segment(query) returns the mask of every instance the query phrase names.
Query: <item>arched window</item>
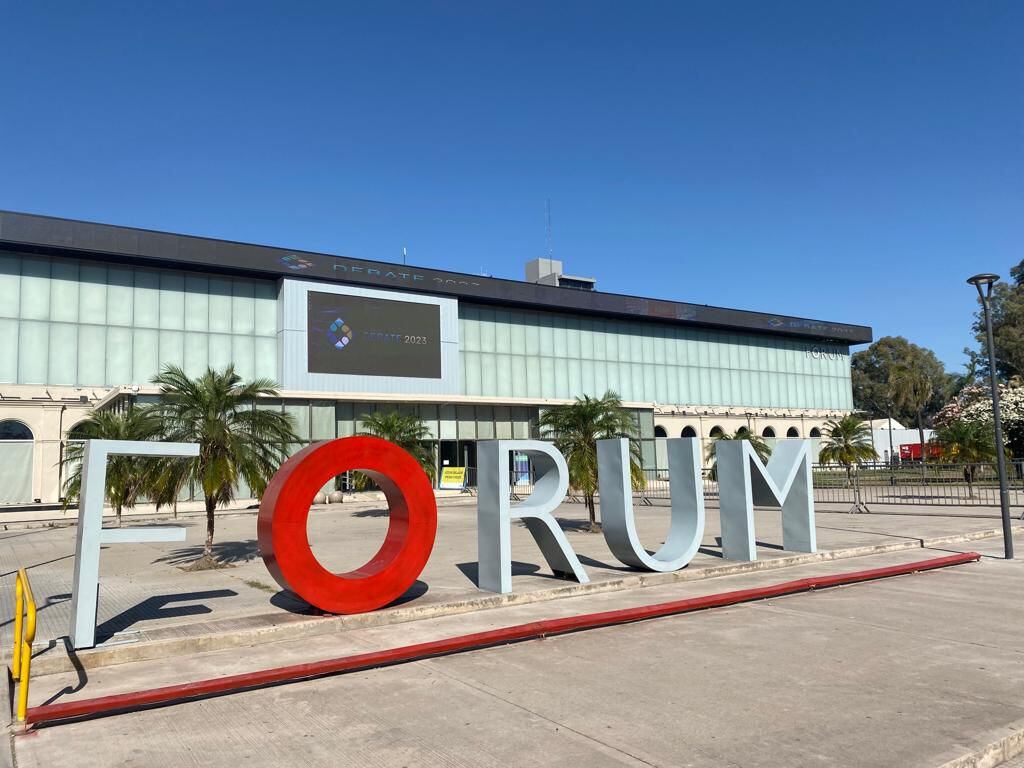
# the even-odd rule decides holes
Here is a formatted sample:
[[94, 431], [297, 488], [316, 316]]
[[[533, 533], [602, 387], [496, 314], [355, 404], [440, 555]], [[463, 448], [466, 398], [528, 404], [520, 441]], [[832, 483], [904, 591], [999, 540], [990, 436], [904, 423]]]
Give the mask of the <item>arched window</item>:
[[812, 438], [819, 438], [821, 435], [821, 430], [817, 427], [813, 427], [808, 434]]
[[724, 434], [724, 430], [719, 426], [717, 425], [712, 427], [709, 433], [710, 437], [714, 438], [716, 437], [720, 437]]
[[654, 429], [654, 436], [657, 438], [662, 438], [667, 437], [667, 433], [664, 427], [660, 426], [661, 425], [656, 425]]
[[762, 437], [769, 438], [774, 438], [776, 435], [775, 430], [770, 426], [766, 426], [762, 431]]
[[0, 440], [33, 440], [34, 436], [31, 430], [24, 423], [14, 420], [5, 420], [0, 422]]
[[681, 437], [688, 438], [697, 437], [697, 433], [695, 429], [690, 426], [685, 426], [681, 432]]
[[17, 419], [0, 420], [0, 504], [21, 504], [39, 500], [33, 498], [32, 489], [34, 477], [33, 469], [34, 463], [33, 457], [36, 447], [32, 430], [25, 424]]
[[790, 427], [787, 431], [787, 438], [799, 438], [799, 432], [796, 427]]
[[84, 433], [83, 426], [87, 420], [83, 420], [71, 427], [67, 432], [67, 439], [72, 440], [85, 440], [89, 437]]

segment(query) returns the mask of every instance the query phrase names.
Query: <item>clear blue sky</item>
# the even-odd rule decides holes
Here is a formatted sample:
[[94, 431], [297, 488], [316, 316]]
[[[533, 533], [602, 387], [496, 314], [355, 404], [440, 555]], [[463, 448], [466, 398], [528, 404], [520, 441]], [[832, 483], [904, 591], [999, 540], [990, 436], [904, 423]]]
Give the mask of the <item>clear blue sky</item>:
[[934, 349], [950, 368], [960, 368], [974, 302], [965, 277], [988, 269], [1005, 275], [1024, 255], [1024, 3], [1014, 0], [975, 2], [602, 2], [288, 3], [228, 2], [32, 3], [2, 3], [4, 84], [0, 92], [0, 208], [397, 261], [406, 245], [411, 264], [521, 278], [523, 261], [545, 254], [545, 198], [551, 198], [554, 254], [573, 273], [597, 276], [599, 289], [872, 325], [877, 336], [899, 333]]

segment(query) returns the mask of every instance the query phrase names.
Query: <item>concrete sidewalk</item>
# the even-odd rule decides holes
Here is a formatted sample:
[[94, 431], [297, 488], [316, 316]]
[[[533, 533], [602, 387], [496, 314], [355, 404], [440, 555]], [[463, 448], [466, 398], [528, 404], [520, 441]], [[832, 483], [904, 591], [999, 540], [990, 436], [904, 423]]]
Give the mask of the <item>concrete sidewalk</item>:
[[376, 627], [231, 650], [41, 677], [33, 684], [32, 703], [69, 700], [388, 647], [542, 618], [629, 606], [792, 579], [918, 560], [952, 551], [981, 550], [983, 561], [943, 570], [473, 652], [51, 728], [15, 740], [18, 766], [253, 766], [532, 766], [875, 766], [938, 767], [987, 749], [1024, 727], [1024, 655], [1021, 650], [1024, 602], [1014, 598], [1024, 586], [1024, 562], [1003, 562], [999, 540], [990, 538], [940, 550], [916, 549], [685, 583], [665, 584]]
[[[180, 570], [200, 553], [204, 528], [200, 520], [181, 521], [188, 534], [185, 545], [141, 544], [106, 546], [102, 552], [98, 636], [102, 647], [80, 655], [83, 664], [94, 666], [150, 656], [312, 635], [348, 628], [388, 624], [519, 603], [713, 577], [757, 569], [939, 545], [997, 531], [999, 520], [994, 511], [935, 509], [916, 514], [917, 508], [892, 508], [889, 514], [853, 515], [820, 507], [817, 516], [820, 555], [810, 556], [781, 551], [780, 513], [771, 510], [757, 511], [758, 563], [732, 563], [721, 560], [717, 510], [709, 506], [704, 545], [689, 567], [675, 574], [642, 574], [615, 562], [601, 535], [587, 532], [583, 507], [566, 503], [557, 514], [593, 582], [586, 587], [552, 577], [527, 531], [518, 525], [513, 528], [514, 596], [499, 596], [476, 589], [476, 508], [455, 500], [440, 504], [438, 534], [433, 555], [420, 580], [393, 606], [366, 615], [323, 618], [295, 597], [277, 588], [258, 555], [254, 514], [241, 514], [219, 518], [216, 551], [232, 568], [194, 573]], [[71, 667], [59, 639], [68, 632], [75, 527], [14, 528], [0, 533], [0, 612], [3, 648], [10, 648], [14, 572], [20, 566], [27, 567], [40, 608], [36, 667], [41, 673]], [[339, 573], [360, 566], [378, 549], [387, 527], [387, 510], [378, 503], [315, 508], [310, 518], [309, 535], [315, 554], [326, 567]], [[667, 507], [642, 507], [637, 510], [638, 533], [652, 546], [663, 539], [668, 523]]]
[[[938, 550], [917, 548], [853, 559], [834, 560], [788, 567], [784, 571], [764, 570], [687, 582], [669, 583], [642, 588], [584, 594], [565, 599], [506, 605], [487, 610], [441, 614], [403, 623], [347, 627], [334, 622], [334, 631], [213, 650], [199, 650], [178, 656], [164, 656], [137, 661], [125, 660], [115, 664], [71, 668], [51, 673], [33, 673], [29, 706], [102, 696], [241, 673], [436, 640], [549, 619], [635, 607], [729, 591], [749, 589], [787, 581], [918, 562], [950, 553]], [[956, 551], [975, 551], [965, 545]]]

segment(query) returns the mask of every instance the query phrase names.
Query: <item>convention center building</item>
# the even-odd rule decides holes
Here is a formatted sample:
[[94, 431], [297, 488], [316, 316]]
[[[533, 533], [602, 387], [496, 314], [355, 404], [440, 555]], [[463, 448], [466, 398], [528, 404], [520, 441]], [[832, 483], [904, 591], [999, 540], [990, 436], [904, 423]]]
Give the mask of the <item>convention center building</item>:
[[557, 261], [542, 259], [527, 265], [527, 280], [516, 281], [346, 257], [18, 213], [0, 211], [0, 505], [57, 503], [61, 497], [63, 452], [76, 427], [92, 410], [154, 399], [153, 376], [170, 363], [193, 375], [232, 364], [243, 378], [268, 377], [279, 383], [280, 398], [263, 404], [290, 413], [304, 442], [360, 433], [365, 415], [384, 408], [417, 414], [431, 431], [439, 466], [475, 466], [478, 440], [540, 437], [537, 422], [543, 409], [613, 389], [636, 418], [646, 470], [664, 469], [663, 437], [696, 436], [706, 441], [744, 426], [767, 438], [818, 437], [825, 422], [852, 411], [850, 348], [873, 339], [869, 327], [596, 291], [593, 279], [564, 276]]

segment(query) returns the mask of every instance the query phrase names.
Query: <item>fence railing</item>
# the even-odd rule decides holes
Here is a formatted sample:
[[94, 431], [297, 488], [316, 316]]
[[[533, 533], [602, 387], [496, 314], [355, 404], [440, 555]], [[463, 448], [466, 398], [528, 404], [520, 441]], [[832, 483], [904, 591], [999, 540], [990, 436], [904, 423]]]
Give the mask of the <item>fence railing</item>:
[[[816, 503], [854, 504], [856, 500], [855, 486], [859, 485], [860, 501], [865, 504], [913, 504], [963, 506], [998, 506], [1000, 502], [997, 471], [994, 463], [954, 464], [904, 462], [900, 464], [865, 464], [849, 471], [838, 465], [812, 465], [812, 473]], [[670, 500], [669, 476], [667, 470], [644, 470], [645, 486], [634, 491], [634, 499], [640, 505]], [[1024, 507], [1024, 461], [1013, 461], [1008, 466], [1008, 485], [1010, 506]], [[534, 475], [532, 469], [526, 472], [510, 471], [510, 494], [514, 500], [524, 498], [533, 491]], [[718, 498], [718, 484], [713, 470], [706, 468], [702, 470], [704, 494], [707, 499]], [[466, 474], [467, 487], [476, 488], [476, 469], [471, 467]], [[570, 488], [569, 499], [575, 501], [581, 500], [581, 496]]]
[[[815, 465], [813, 473], [816, 500], [823, 502], [853, 503], [855, 491], [854, 486], [858, 485], [862, 503], [869, 504], [917, 504], [963, 506], [998, 506], [1000, 502], [997, 468], [994, 463], [967, 464], [905, 462], [893, 465], [879, 464], [862, 465], [850, 471], [840, 467]], [[1013, 461], [1007, 465], [1009, 502], [1011, 506], [1024, 506], [1024, 461]]]
[[17, 571], [15, 586], [14, 644], [10, 669], [12, 682], [17, 684], [17, 697], [15, 711], [18, 722], [24, 723], [27, 709], [32, 651], [36, 630], [37, 607], [26, 571], [23, 567]]

